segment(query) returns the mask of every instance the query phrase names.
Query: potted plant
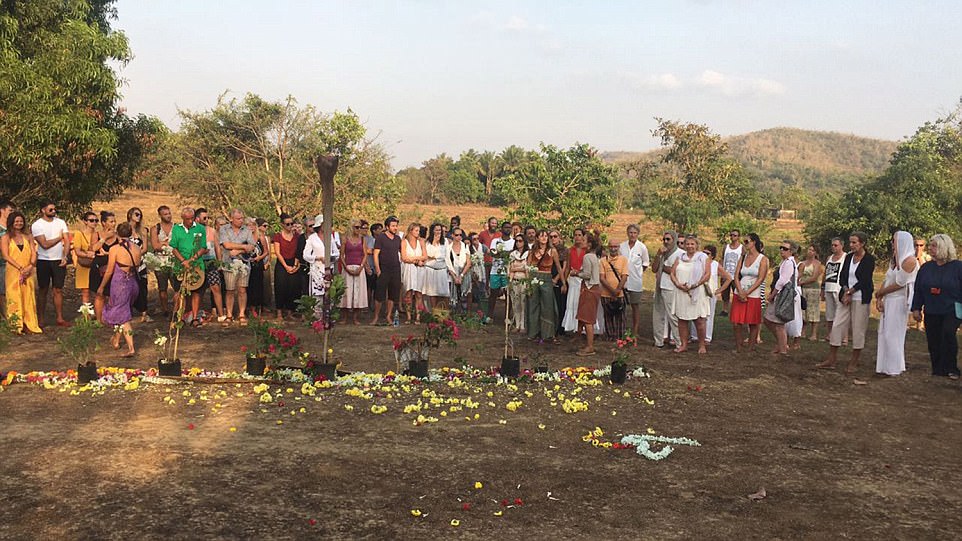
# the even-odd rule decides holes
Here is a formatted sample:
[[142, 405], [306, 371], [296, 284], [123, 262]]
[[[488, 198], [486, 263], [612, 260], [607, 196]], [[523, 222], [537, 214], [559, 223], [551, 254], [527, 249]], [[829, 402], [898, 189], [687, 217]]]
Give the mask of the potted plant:
[[[203, 283], [203, 274], [197, 267], [187, 266], [181, 269], [176, 268], [173, 263], [172, 250], [166, 249], [160, 253], [149, 253], [145, 256], [144, 263], [150, 271], [162, 271], [177, 276], [181, 283], [178, 293], [178, 308], [173, 312], [165, 340], [155, 339], [155, 343], [160, 351], [160, 357], [158, 361], [158, 371], [160, 376], [182, 376], [182, 363], [178, 356], [178, 352], [180, 340], [180, 332], [184, 325], [183, 319], [192, 289], [188, 284], [195, 283]], [[199, 248], [202, 241], [199, 236], [194, 239], [195, 247]]]
[[266, 370], [267, 364], [267, 357], [266, 352], [271, 342], [271, 336], [269, 332], [271, 325], [267, 321], [262, 318], [257, 318], [250, 321], [248, 329], [251, 333], [252, 341], [251, 345], [242, 346], [241, 350], [246, 354], [246, 361], [245, 372], [250, 375], [257, 376], [263, 376]]
[[460, 336], [460, 331], [455, 321], [449, 318], [442, 320], [430, 312], [423, 312], [420, 319], [426, 328], [421, 336], [410, 335], [404, 340], [396, 336], [392, 337], [396, 362], [398, 371], [420, 378], [428, 377], [429, 358], [431, 349], [439, 347], [443, 344], [455, 345]]
[[62, 352], [77, 362], [78, 383], [85, 384], [98, 378], [96, 363], [89, 359], [99, 348], [98, 330], [102, 328], [102, 324], [94, 318], [94, 307], [88, 303], [84, 303], [78, 311], [82, 316], [76, 319], [68, 331], [57, 340]]
[[623, 384], [627, 378], [627, 362], [630, 356], [630, 349], [637, 347], [637, 340], [630, 331], [626, 331], [622, 338], [616, 341], [616, 354], [611, 364], [610, 381], [617, 384]]

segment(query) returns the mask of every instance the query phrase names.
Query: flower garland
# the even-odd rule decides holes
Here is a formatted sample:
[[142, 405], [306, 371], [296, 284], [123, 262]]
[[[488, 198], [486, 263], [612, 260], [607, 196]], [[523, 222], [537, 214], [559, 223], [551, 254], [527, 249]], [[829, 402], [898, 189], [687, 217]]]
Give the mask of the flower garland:
[[[671, 445], [702, 446], [698, 441], [684, 437], [670, 437], [651, 435], [636, 435], [630, 434], [623, 437], [621, 441], [622, 445], [631, 446], [635, 448], [637, 453], [652, 461], [658, 461], [662, 460], [671, 454], [675, 450]], [[666, 445], [659, 452], [652, 451], [651, 446], [652, 443], [658, 443]]]

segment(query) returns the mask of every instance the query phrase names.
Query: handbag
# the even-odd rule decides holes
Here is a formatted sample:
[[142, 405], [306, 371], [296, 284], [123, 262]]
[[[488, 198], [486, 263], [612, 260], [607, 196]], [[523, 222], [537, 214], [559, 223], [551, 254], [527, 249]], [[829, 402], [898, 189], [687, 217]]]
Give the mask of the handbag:
[[[611, 298], [605, 305], [609, 312], [613, 315], [619, 315], [624, 312], [626, 305], [624, 296]], [[609, 260], [608, 263], [616, 277], [618, 275], [617, 270]]]
[[[76, 255], [76, 264], [81, 267], [88, 268], [92, 267], [93, 263], [93, 258], [91, 257]], [[80, 235], [86, 240], [89, 247], [89, 241], [81, 232]]]
[[776, 317], [784, 323], [792, 321], [795, 316], [794, 303], [796, 294], [795, 285], [796, 274], [794, 271], [790, 282], [779, 292], [774, 301], [774, 312]]

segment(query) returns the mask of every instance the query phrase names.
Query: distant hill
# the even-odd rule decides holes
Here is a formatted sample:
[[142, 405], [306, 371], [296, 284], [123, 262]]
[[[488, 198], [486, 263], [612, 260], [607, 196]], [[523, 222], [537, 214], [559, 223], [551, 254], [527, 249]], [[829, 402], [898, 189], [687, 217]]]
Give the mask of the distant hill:
[[[826, 191], [837, 192], [868, 175], [875, 175], [884, 170], [898, 142], [866, 138], [848, 134], [787, 128], [774, 128], [726, 138], [731, 156], [740, 161], [749, 173], [756, 177], [760, 189], [779, 193], [783, 187], [796, 184], [808, 193]], [[613, 163], [635, 160], [641, 158], [654, 159], [660, 150], [645, 152], [602, 152], [602, 158]]]

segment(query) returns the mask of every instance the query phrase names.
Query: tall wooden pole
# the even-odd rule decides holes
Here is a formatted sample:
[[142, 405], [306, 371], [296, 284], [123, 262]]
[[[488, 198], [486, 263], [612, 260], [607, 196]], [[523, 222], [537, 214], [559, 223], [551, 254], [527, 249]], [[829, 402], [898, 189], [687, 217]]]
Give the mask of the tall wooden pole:
[[[339, 157], [335, 155], [325, 155], [316, 157], [314, 163], [319, 175], [322, 195], [322, 212], [324, 220], [321, 226], [321, 237], [323, 241], [324, 251], [325, 279], [333, 273], [331, 258], [333, 238], [332, 234], [334, 199], [334, 180], [339, 163]], [[330, 329], [325, 320], [325, 326], [323, 338], [322, 361], [326, 364], [328, 360], [328, 345]], [[323, 312], [327, 315], [332, 308], [330, 305], [329, 288], [325, 290]]]

